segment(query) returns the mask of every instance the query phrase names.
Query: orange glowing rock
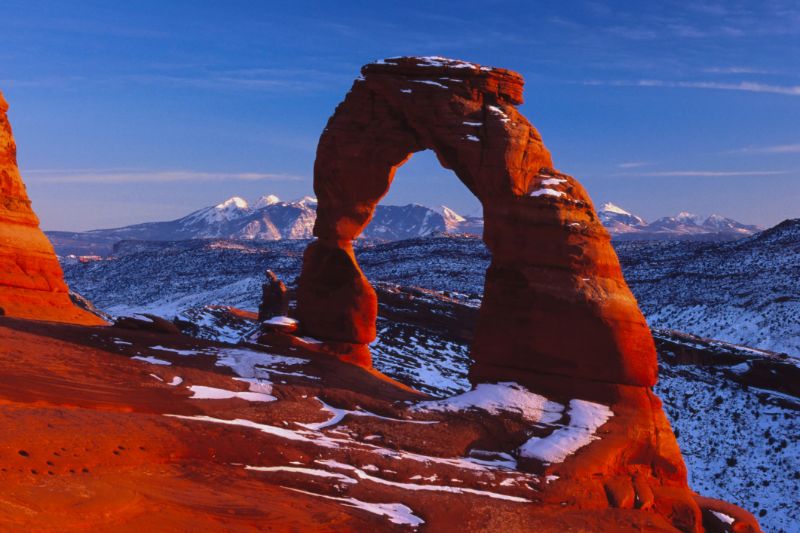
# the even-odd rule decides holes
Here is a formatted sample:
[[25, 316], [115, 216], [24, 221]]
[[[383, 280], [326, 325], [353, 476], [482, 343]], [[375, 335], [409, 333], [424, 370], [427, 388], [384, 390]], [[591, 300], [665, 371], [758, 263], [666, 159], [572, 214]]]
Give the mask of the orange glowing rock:
[[100, 318], [74, 306], [69, 296], [68, 289], [63, 279], [63, 273], [51, 244], [39, 227], [39, 221], [32, 209], [16, 161], [16, 147], [7, 115], [8, 105], [0, 92], [0, 307], [5, 315], [24, 318], [93, 325], [105, 324]]

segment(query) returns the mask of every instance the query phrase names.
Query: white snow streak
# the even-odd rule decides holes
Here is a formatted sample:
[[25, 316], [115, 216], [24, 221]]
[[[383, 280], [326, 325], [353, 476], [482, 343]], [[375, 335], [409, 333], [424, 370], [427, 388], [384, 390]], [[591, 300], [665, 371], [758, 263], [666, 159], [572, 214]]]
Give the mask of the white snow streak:
[[518, 449], [521, 456], [540, 460], [549, 463], [560, 463], [579, 449], [598, 439], [595, 433], [614, 413], [605, 405], [583, 400], [574, 399], [570, 401], [569, 418], [569, 424], [554, 431], [546, 437], [532, 437]]

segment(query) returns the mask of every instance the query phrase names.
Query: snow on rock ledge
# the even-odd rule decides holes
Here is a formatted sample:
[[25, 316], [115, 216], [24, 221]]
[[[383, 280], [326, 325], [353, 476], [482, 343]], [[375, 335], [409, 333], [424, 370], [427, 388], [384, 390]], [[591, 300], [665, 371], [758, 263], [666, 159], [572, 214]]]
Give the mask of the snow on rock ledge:
[[[442, 400], [421, 402], [410, 409], [414, 411], [455, 412], [479, 409], [494, 415], [505, 413], [519, 413], [526, 422], [547, 425], [554, 425], [563, 418], [564, 406], [541, 395], [531, 392], [524, 387], [514, 382], [504, 382], [495, 384], [485, 383], [479, 384], [471, 391]], [[549, 464], [562, 462], [579, 449], [598, 439], [596, 431], [614, 415], [611, 409], [606, 405], [578, 399], [571, 399], [569, 405], [567, 425], [559, 427], [545, 437], [532, 437], [517, 450], [521, 457], [538, 460]]]
[[556, 430], [546, 437], [532, 437], [518, 449], [520, 456], [539, 460], [546, 463], [560, 463], [579, 449], [600, 438], [595, 435], [596, 431], [612, 417], [613, 413], [608, 406], [592, 402], [576, 399], [572, 399], [570, 404], [568, 425]]
[[485, 383], [478, 384], [473, 390], [443, 400], [422, 402], [412, 407], [412, 411], [426, 411], [455, 412], [476, 409], [484, 410], [490, 414], [497, 415], [501, 413], [519, 413], [527, 422], [553, 423], [561, 418], [564, 406], [556, 402], [549, 401], [546, 397], [531, 392], [524, 387], [514, 382], [504, 382], [495, 384]]

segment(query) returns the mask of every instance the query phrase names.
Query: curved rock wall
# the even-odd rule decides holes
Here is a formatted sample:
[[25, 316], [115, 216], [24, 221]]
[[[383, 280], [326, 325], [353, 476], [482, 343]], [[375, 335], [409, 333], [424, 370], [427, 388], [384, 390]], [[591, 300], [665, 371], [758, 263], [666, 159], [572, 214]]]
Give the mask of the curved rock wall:
[[32, 210], [16, 161], [16, 147], [7, 115], [8, 105], [0, 92], [0, 307], [5, 315], [17, 317], [84, 324], [105, 324], [101, 319], [74, 306], [69, 298], [68, 289], [63, 279], [63, 274], [51, 244], [39, 227], [39, 221]]

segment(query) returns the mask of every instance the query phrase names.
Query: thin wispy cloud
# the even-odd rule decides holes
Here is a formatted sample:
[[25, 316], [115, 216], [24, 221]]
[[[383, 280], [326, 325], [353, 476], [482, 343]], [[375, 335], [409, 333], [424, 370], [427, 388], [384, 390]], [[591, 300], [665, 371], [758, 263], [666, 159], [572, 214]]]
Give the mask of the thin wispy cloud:
[[654, 164], [649, 162], [643, 161], [632, 161], [630, 162], [623, 162], [616, 165], [618, 168], [627, 169], [638, 168]]
[[602, 85], [626, 87], [649, 87], [682, 88], [736, 91], [776, 94], [792, 96], [800, 96], [800, 85], [791, 86], [767, 84], [747, 81], [735, 83], [726, 83], [706, 81], [672, 81], [652, 79], [643, 79], [641, 80], [594, 80], [584, 81], [585, 85]]
[[795, 144], [789, 144], [760, 147], [749, 146], [728, 152], [729, 153], [763, 154], [789, 154], [800, 153], [800, 143]]
[[79, 87], [103, 85], [108, 86], [127, 86], [132, 83], [177, 88], [216, 90], [298, 91], [316, 91], [325, 89], [331, 85], [351, 81], [352, 73], [357, 71], [358, 67], [343, 68], [341, 72], [335, 72], [316, 69], [288, 68], [264, 68], [258, 67], [234, 69], [213, 69], [201, 66], [193, 68], [180, 65], [160, 65], [138, 72], [123, 74], [88, 76], [65, 75], [28, 78], [8, 78], [0, 79], [0, 85], [7, 87]]
[[767, 176], [788, 174], [788, 171], [765, 170], [751, 171], [733, 171], [723, 170], [717, 171], [695, 170], [670, 170], [666, 171], [646, 172], [620, 174], [630, 176], [659, 177], [732, 177], [755, 176]]
[[347, 81], [351, 78], [351, 72], [356, 70], [340, 72], [331, 72], [315, 69], [285, 68], [264, 68], [255, 67], [229, 70], [201, 70], [186, 72], [155, 72], [119, 77], [123, 81], [130, 81], [145, 84], [155, 84], [176, 87], [211, 89], [274, 90], [311, 90], [324, 88], [333, 83]]
[[35, 169], [33, 170], [22, 170], [22, 174], [26, 176], [31, 182], [53, 184], [93, 183], [98, 184], [135, 183], [205, 182], [237, 180], [244, 181], [301, 181], [307, 179], [301, 176], [281, 173], [242, 172], [212, 172], [181, 170], [148, 171], [124, 169]]
[[742, 66], [731, 66], [729, 67], [711, 67], [702, 69], [702, 72], [716, 74], [773, 74], [777, 73], [776, 71]]

